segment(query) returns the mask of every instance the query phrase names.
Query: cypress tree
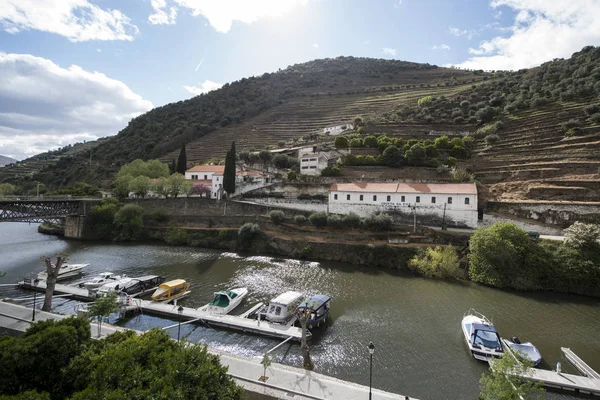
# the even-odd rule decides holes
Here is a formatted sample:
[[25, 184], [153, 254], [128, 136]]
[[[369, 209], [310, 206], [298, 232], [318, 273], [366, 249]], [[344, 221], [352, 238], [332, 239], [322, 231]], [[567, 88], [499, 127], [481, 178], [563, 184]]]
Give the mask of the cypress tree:
[[223, 187], [230, 197], [235, 191], [236, 165], [235, 163], [236, 159], [236, 155], [235, 142], [232, 142], [231, 149], [227, 153], [225, 161], [224, 175], [223, 180]]
[[185, 174], [187, 167], [187, 160], [186, 155], [185, 142], [184, 142], [181, 149], [178, 160], [177, 165], [177, 172], [181, 174], [186, 175]]
[[175, 159], [172, 159], [171, 165], [170, 165], [169, 169], [170, 174], [177, 172], [177, 167]]

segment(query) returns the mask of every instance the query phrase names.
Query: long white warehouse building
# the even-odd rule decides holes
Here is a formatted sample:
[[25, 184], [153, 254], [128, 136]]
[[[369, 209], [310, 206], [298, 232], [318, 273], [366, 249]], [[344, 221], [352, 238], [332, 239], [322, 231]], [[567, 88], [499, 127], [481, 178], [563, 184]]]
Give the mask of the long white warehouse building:
[[407, 182], [395, 183], [391, 182], [379, 183], [357, 182], [353, 183], [333, 183], [329, 190], [329, 213], [346, 214], [353, 212], [361, 216], [366, 216], [376, 211], [387, 212], [399, 212], [407, 214], [416, 212], [418, 216], [430, 216], [444, 218], [444, 208], [446, 223], [459, 226], [477, 227], [478, 213], [478, 205], [477, 188], [474, 183], [415, 183]]

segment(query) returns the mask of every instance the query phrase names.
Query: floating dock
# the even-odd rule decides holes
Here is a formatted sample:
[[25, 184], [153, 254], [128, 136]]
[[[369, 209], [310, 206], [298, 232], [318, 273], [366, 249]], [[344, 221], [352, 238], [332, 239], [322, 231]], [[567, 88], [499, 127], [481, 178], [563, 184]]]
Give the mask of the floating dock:
[[[283, 339], [291, 337], [295, 340], [300, 341], [302, 337], [302, 332], [301, 328], [294, 326], [295, 318], [284, 325], [267, 321], [261, 321], [249, 318], [250, 312], [247, 312], [241, 316], [223, 315], [212, 314], [195, 308], [184, 307], [180, 315], [178, 311], [178, 305], [169, 304], [133, 298], [130, 304], [125, 307], [126, 311], [140, 310], [145, 313], [162, 316], [174, 319], [193, 320], [201, 321], [207, 324], [244, 332], [248, 332], [265, 336]], [[55, 284], [55, 293], [67, 294], [76, 299], [86, 301], [95, 301], [95, 293], [86, 289], [75, 286], [60, 284]], [[40, 280], [37, 287], [27, 281], [19, 282], [19, 286], [25, 289], [45, 291], [47, 282]], [[308, 330], [307, 339], [311, 339], [311, 334]], [[256, 307], [248, 311], [254, 311]]]
[[[542, 383], [542, 385], [548, 388], [558, 389], [590, 395], [600, 396], [600, 379], [584, 376], [575, 375], [566, 373], [535, 368], [528, 368], [522, 373], [513, 373], [512, 375], [522, 377], [520, 378]], [[593, 373], [597, 373], [586, 364], [569, 349], [561, 348], [563, 351], [568, 350], [575, 361], [580, 362], [580, 366], [574, 364], [578, 369], [584, 365]], [[510, 355], [520, 362], [509, 346], [504, 345]], [[569, 356], [566, 357], [572, 362]], [[490, 364], [494, 362], [492, 360]]]
[[561, 347], [561, 350], [569, 362], [578, 369], [580, 373], [587, 377], [595, 379], [600, 379], [600, 374], [594, 370], [586, 363], [579, 357], [569, 348]]

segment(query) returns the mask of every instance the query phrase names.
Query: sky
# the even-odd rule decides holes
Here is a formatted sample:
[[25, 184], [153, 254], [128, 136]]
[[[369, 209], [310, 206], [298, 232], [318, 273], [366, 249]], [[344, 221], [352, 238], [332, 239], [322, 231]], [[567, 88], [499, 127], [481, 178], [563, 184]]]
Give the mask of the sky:
[[0, 154], [20, 159], [69, 144], [117, 134], [134, 117], [155, 107], [189, 98], [218, 88], [225, 83], [315, 59], [342, 56], [385, 58], [486, 70], [512, 70], [534, 66], [555, 58], [566, 58], [586, 45], [600, 45], [600, 0], [0, 0]]

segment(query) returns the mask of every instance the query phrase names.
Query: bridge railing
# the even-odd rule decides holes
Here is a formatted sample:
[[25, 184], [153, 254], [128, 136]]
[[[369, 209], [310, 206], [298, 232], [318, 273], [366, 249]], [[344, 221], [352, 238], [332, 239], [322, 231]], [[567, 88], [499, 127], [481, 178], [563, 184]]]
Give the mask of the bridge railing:
[[81, 196], [62, 195], [56, 196], [47, 195], [33, 196], [27, 195], [23, 196], [15, 195], [4, 195], [0, 197], [0, 201], [41, 201], [45, 200], [50, 201], [80, 200], [101, 200], [103, 197]]

